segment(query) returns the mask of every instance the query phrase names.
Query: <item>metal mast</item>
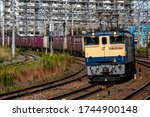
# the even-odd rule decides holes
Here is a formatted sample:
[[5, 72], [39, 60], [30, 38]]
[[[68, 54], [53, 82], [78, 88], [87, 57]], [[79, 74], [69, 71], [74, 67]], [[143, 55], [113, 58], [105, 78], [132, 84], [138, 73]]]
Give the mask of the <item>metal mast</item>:
[[5, 39], [4, 41], [5, 37], [5, 3], [6, 2], [2, 1], [3, 10], [2, 11], [2, 46], [4, 46], [4, 43]]
[[14, 59], [15, 55], [15, 24], [16, 26], [15, 22], [15, 18], [16, 20], [15, 16], [16, 18], [15, 14], [16, 16], [15, 11], [15, 0], [13, 0], [12, 3], [12, 8], [13, 14], [13, 18], [12, 23], [13, 21], [12, 32], [12, 56]]

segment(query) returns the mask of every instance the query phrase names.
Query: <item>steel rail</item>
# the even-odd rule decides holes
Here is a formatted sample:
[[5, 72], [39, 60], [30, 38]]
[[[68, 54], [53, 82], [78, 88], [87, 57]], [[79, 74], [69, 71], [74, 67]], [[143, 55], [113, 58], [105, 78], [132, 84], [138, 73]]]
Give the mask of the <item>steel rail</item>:
[[77, 100], [92, 94], [98, 92], [98, 91], [102, 91], [105, 89], [103, 87], [107, 88], [113, 85], [114, 83], [115, 82], [111, 83], [105, 86], [100, 86], [98, 83], [94, 84], [89, 84], [85, 86], [75, 90], [62, 94], [48, 99], [51, 100], [57, 100], [64, 99], [73, 100]]
[[147, 67], [150, 68], [150, 61], [146, 60], [136, 59], [137, 63]]
[[150, 95], [146, 97], [145, 96], [144, 100], [150, 100]]
[[150, 80], [149, 82], [145, 84], [133, 92], [127, 96], [123, 97], [122, 100], [125, 100], [132, 99], [132, 97], [136, 95], [137, 94], [138, 94], [144, 89], [150, 85]]

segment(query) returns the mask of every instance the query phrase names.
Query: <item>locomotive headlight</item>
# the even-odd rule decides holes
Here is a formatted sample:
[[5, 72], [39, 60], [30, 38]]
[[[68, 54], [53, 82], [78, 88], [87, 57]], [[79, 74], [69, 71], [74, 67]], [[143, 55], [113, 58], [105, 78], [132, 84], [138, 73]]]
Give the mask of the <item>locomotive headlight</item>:
[[115, 64], [116, 64], [117, 61], [115, 57], [113, 60], [114, 65]]
[[95, 33], [92, 33], [92, 36], [95, 36]]
[[114, 36], [115, 35], [118, 33], [114, 32]]

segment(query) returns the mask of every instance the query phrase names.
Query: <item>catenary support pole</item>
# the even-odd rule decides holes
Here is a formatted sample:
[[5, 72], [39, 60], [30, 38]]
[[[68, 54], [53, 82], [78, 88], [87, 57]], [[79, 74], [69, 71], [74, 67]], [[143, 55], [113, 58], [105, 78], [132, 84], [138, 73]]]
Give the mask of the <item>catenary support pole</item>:
[[4, 44], [5, 40], [4, 41], [5, 37], [5, 11], [4, 13], [5, 9], [5, 4], [3, 0], [2, 3], [3, 8], [2, 13], [2, 46], [6, 45]]
[[12, 6], [13, 16], [13, 20], [12, 33], [12, 58], [16, 57], [15, 56], [15, 0], [13, 0]]

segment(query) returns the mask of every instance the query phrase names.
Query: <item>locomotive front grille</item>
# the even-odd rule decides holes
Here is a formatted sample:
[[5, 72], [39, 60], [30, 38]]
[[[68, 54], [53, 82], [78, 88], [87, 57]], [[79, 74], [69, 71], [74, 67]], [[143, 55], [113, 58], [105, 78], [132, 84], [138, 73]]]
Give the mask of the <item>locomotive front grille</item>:
[[102, 73], [102, 74], [107, 75], [109, 75], [109, 68], [105, 67], [104, 66]]
[[89, 76], [95, 75], [99, 75], [97, 76], [102, 75], [118, 75], [125, 74], [125, 65], [123, 64], [109, 65], [104, 64], [106, 65], [101, 65], [87, 66], [87, 71]]

